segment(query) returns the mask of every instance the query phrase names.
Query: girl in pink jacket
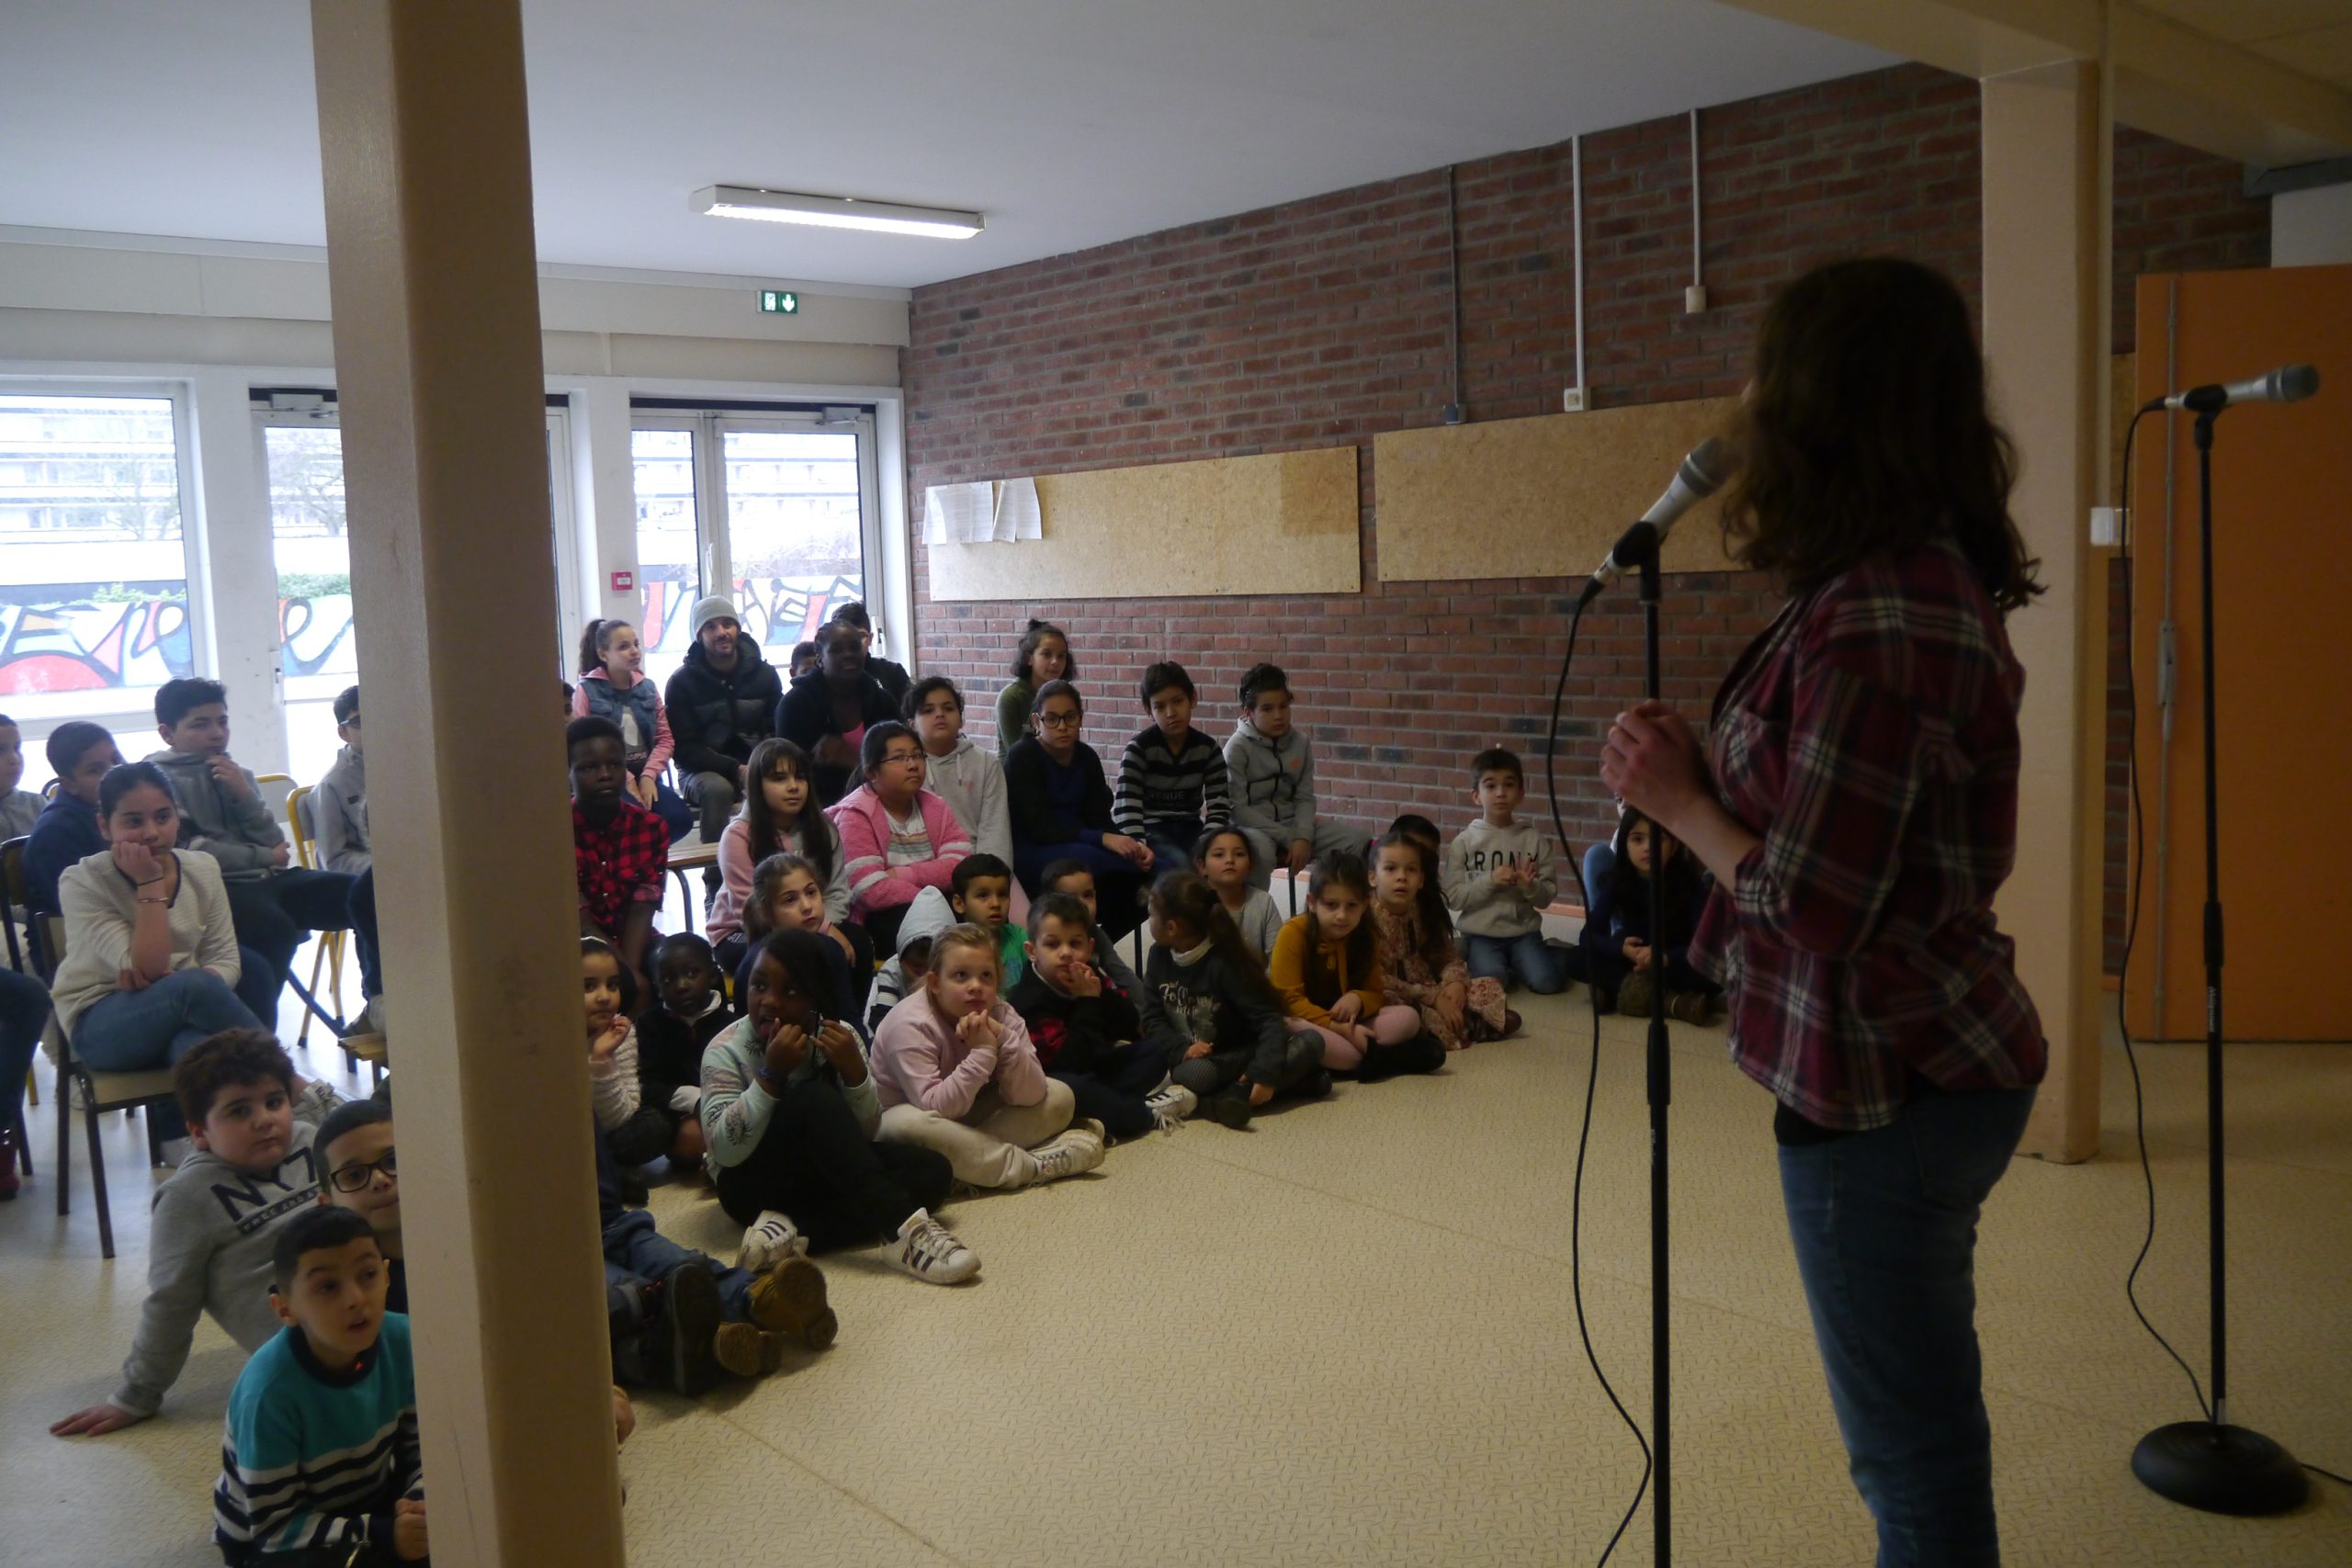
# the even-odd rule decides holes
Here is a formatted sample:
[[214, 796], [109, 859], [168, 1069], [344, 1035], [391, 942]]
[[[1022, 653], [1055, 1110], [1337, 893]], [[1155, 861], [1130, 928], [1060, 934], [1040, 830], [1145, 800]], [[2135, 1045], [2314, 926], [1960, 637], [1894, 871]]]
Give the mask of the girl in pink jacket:
[[889, 720], [867, 728], [860, 751], [864, 784], [826, 811], [840, 835], [850, 887], [851, 918], [865, 926], [879, 951], [894, 951], [896, 931], [908, 906], [925, 886], [949, 891], [954, 866], [972, 852], [968, 834], [942, 797], [922, 788], [926, 768], [922, 743], [904, 724]]
[[1069, 1086], [1045, 1074], [1022, 1018], [999, 998], [1000, 964], [995, 940], [979, 926], [959, 923], [933, 938], [931, 966], [921, 987], [890, 1010], [876, 1034], [870, 1066], [882, 1109], [878, 1139], [930, 1148], [947, 1156], [957, 1179], [978, 1188], [1014, 1188], [1085, 1172], [1101, 1164], [1104, 1145], [1102, 1125], [1089, 1119], [1072, 1126], [1075, 1100]]

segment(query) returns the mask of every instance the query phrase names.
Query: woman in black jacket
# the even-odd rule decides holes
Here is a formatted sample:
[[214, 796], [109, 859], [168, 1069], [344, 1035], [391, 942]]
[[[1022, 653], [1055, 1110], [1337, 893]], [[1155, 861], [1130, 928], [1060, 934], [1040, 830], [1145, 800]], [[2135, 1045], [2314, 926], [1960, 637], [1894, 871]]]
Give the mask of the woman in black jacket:
[[854, 626], [837, 622], [820, 627], [816, 635], [821, 662], [818, 671], [793, 682], [775, 707], [775, 733], [799, 745], [811, 758], [811, 781], [820, 805], [837, 804], [858, 779], [860, 745], [868, 726], [899, 718], [898, 705], [867, 670], [865, 641]]

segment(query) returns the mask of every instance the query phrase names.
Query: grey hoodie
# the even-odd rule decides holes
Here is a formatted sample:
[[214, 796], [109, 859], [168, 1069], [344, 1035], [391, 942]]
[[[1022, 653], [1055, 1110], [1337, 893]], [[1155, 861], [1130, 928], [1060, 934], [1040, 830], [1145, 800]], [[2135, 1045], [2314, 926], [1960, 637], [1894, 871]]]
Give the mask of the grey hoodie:
[[[1440, 882], [1445, 900], [1456, 911], [1459, 929], [1465, 934], [1502, 938], [1541, 931], [1541, 911], [1555, 898], [1557, 891], [1553, 852], [1547, 837], [1531, 822], [1516, 821], [1509, 827], [1491, 826], [1482, 817], [1469, 824], [1446, 849]], [[1506, 864], [1532, 873], [1532, 883], [1502, 886], [1493, 881], [1495, 867]]]
[[866, 1024], [868, 1029], [878, 1027], [879, 1019], [906, 996], [908, 988], [901, 955], [915, 940], [932, 938], [958, 921], [946, 894], [937, 887], [924, 887], [908, 906], [896, 937], [896, 953], [877, 967], [867, 1001]]
[[277, 1227], [316, 1202], [320, 1178], [311, 1147], [317, 1126], [342, 1098], [323, 1082], [313, 1081], [296, 1102], [287, 1153], [272, 1171], [254, 1172], [235, 1167], [209, 1151], [193, 1152], [154, 1192], [151, 1216], [147, 1296], [114, 1405], [141, 1416], [153, 1416], [186, 1363], [198, 1314], [208, 1314], [250, 1356], [282, 1326], [269, 1305], [273, 1252]]
[[218, 863], [225, 882], [258, 881], [275, 869], [274, 851], [286, 841], [281, 826], [261, 797], [252, 772], [240, 768], [249, 793], [243, 800], [232, 795], [209, 771], [208, 754], [179, 752], [166, 748], [143, 759], [162, 769], [169, 779], [183, 822], [179, 846], [204, 851]]
[[1267, 833], [1284, 848], [1293, 840], [1315, 841], [1317, 822], [1317, 798], [1311, 745], [1306, 734], [1295, 727], [1280, 738], [1266, 738], [1244, 716], [1224, 747], [1234, 825]]
[[956, 747], [944, 758], [926, 755], [926, 786], [946, 802], [971, 840], [974, 852], [994, 854], [1011, 866], [1013, 860], [1006, 779], [998, 758], [977, 748], [968, 736], [959, 736]]

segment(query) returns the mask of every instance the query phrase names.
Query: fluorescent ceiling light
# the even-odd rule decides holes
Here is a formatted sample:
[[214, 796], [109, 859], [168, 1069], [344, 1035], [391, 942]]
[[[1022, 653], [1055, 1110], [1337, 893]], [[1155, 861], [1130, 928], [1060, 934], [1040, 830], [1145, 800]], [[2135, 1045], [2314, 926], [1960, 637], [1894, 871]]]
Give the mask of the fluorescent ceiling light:
[[985, 217], [978, 212], [929, 208], [729, 186], [716, 186], [698, 189], [689, 200], [694, 210], [709, 215], [826, 227], [961, 239], [970, 237], [985, 230]]

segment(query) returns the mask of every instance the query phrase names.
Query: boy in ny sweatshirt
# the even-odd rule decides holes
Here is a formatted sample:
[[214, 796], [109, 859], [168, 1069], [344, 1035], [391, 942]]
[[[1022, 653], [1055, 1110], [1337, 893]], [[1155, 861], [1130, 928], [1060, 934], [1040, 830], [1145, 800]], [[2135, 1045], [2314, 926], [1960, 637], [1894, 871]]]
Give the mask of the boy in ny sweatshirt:
[[1495, 747], [1474, 758], [1475, 795], [1482, 814], [1447, 847], [1440, 883], [1446, 901], [1455, 912], [1471, 975], [1510, 983], [1514, 975], [1537, 994], [1555, 994], [1568, 984], [1567, 956], [1544, 942], [1541, 913], [1557, 896], [1554, 852], [1548, 838], [1535, 825], [1518, 822], [1515, 813], [1525, 790], [1520, 760], [1509, 750]]
[[118, 1392], [109, 1400], [52, 1425], [56, 1435], [98, 1435], [153, 1416], [186, 1363], [198, 1315], [208, 1315], [248, 1354], [259, 1350], [281, 1327], [269, 1302], [273, 1248], [279, 1227], [317, 1205], [322, 1174], [312, 1152], [316, 1128], [341, 1098], [324, 1083], [311, 1083], [297, 1096], [291, 1062], [277, 1042], [252, 1031], [214, 1035], [191, 1048], [174, 1067], [174, 1088], [197, 1148], [157, 1190], [153, 1200], [148, 1270], [149, 1292]]

